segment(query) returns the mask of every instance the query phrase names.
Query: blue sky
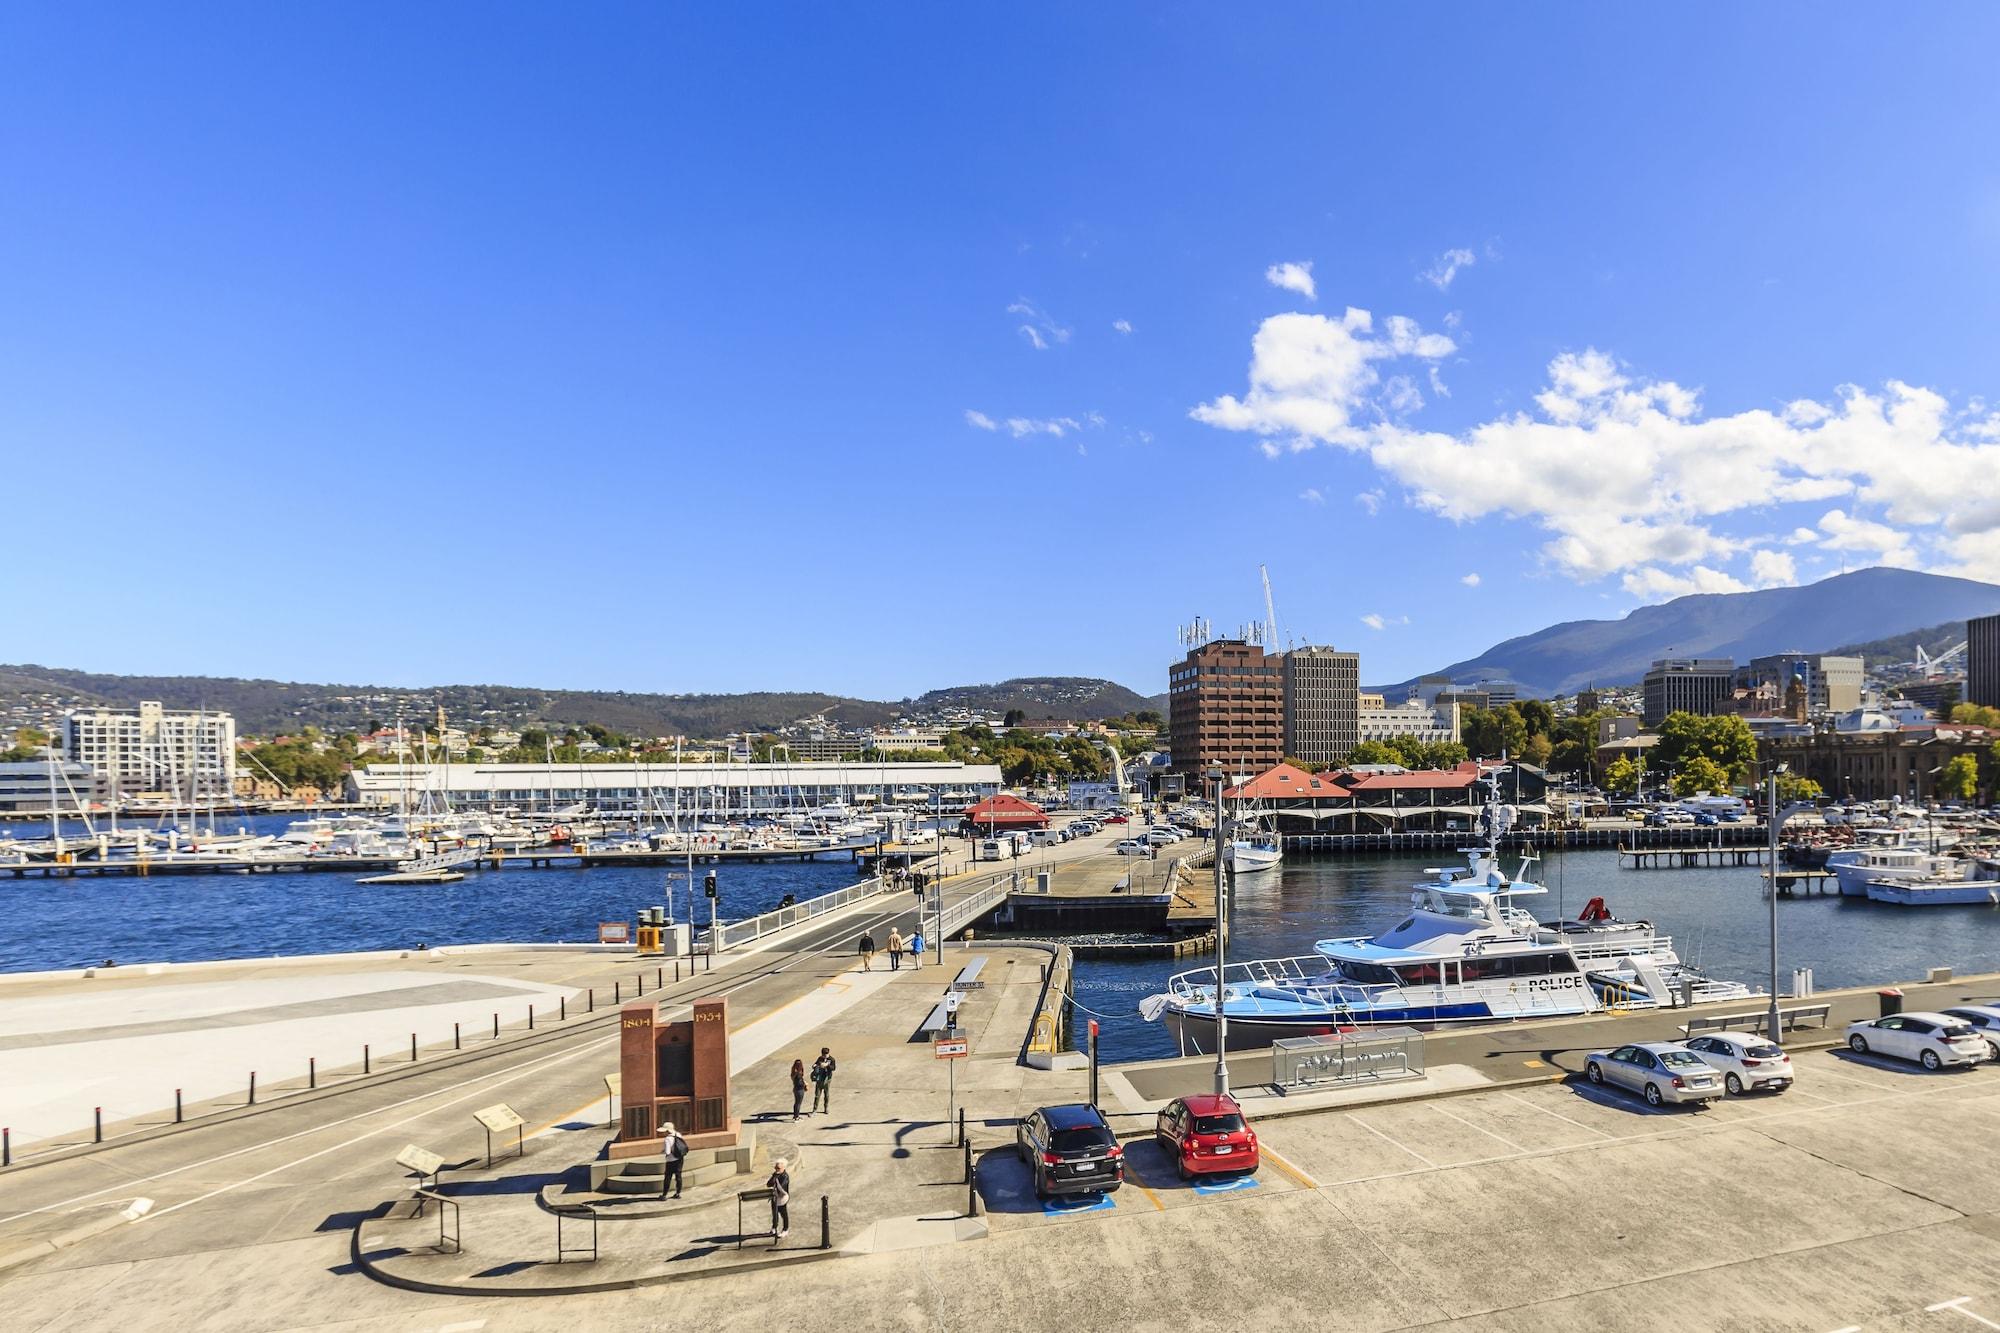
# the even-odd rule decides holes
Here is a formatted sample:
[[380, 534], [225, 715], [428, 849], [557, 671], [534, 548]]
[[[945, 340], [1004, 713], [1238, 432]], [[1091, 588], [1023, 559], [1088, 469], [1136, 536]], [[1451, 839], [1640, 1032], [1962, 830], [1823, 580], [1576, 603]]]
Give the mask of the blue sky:
[[1258, 564], [1270, 566], [1282, 635], [1361, 649], [1368, 679], [1398, 679], [1558, 619], [1614, 615], [1680, 591], [1773, 585], [1885, 561], [2000, 580], [1993, 311], [2000, 306], [2000, 85], [1989, 69], [2000, 20], [1988, 9], [1620, 11], [1594, 6], [589, 7], [475, 6], [12, 7], [0, 15], [0, 487], [9, 521], [0, 661], [397, 684], [467, 681], [660, 690], [819, 688], [878, 697], [1019, 674], [1086, 673], [1162, 690], [1178, 624], [1198, 614], [1229, 627], [1261, 616]]

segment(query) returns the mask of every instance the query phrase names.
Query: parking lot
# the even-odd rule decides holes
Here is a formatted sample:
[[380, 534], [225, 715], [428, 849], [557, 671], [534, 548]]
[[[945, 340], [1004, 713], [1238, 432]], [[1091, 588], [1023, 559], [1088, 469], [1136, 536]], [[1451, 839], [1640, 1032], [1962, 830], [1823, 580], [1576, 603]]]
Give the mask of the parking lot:
[[[1297, 1248], [1333, 1256], [1357, 1236], [1372, 1271], [1348, 1285], [1388, 1284], [1379, 1316], [1356, 1326], [1402, 1327], [1474, 1317], [1497, 1327], [1606, 1327], [1935, 1328], [2000, 1326], [2000, 1067], [1930, 1073], [1897, 1062], [1823, 1049], [1795, 1055], [1798, 1082], [1789, 1092], [1730, 1098], [1706, 1111], [1651, 1107], [1627, 1093], [1570, 1082], [1265, 1120], [1258, 1128], [1266, 1160], [1253, 1186], [1184, 1186], [1150, 1142], [1128, 1143], [1129, 1184], [1106, 1201], [1038, 1203], [1007, 1148], [988, 1152], [980, 1171], [993, 1231], [1085, 1226], [1185, 1233], [1189, 1244], [1239, 1238], [1273, 1279], [1292, 1271]], [[1685, 1301], [1693, 1310], [1670, 1320], [1662, 1311]]]

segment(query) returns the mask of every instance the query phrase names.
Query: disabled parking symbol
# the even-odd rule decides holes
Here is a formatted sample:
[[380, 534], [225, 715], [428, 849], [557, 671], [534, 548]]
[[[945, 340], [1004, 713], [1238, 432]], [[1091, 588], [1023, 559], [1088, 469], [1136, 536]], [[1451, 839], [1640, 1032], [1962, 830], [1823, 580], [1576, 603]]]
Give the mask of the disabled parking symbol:
[[1198, 1183], [1193, 1186], [1194, 1193], [1207, 1195], [1237, 1192], [1256, 1188], [1259, 1183], [1255, 1176], [1245, 1175], [1216, 1181]]
[[1070, 1215], [1114, 1209], [1116, 1204], [1108, 1194], [1099, 1193], [1047, 1199], [1043, 1203], [1044, 1213], [1051, 1215]]

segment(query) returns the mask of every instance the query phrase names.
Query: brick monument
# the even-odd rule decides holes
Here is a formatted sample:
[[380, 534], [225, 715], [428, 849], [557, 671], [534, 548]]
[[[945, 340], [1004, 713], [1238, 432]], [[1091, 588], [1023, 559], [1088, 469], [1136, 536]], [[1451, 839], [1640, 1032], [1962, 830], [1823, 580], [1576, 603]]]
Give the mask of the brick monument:
[[619, 1135], [608, 1150], [611, 1158], [659, 1155], [662, 1148], [662, 1125], [672, 1122], [693, 1149], [728, 1148], [739, 1144], [742, 1123], [731, 1115], [727, 1001], [718, 997], [695, 1001], [689, 1021], [661, 1023], [657, 1001], [636, 1000], [621, 1008], [620, 1096], [622, 1110]]

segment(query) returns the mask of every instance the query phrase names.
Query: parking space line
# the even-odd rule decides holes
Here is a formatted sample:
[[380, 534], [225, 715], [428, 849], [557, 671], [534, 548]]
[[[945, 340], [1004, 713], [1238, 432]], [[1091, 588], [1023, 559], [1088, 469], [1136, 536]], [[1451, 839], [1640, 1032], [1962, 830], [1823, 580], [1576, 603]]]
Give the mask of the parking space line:
[[1403, 1152], [1423, 1163], [1426, 1167], [1435, 1168], [1437, 1164], [1412, 1148], [1406, 1146], [1385, 1132], [1378, 1129], [1357, 1115], [1349, 1115], [1352, 1121]]
[[1524, 1147], [1453, 1112], [1434, 1102], [1430, 1108], [1492, 1139], [1505, 1145], [1511, 1150], [1518, 1152], [1528, 1151]]
[[1296, 1167], [1267, 1145], [1260, 1144], [1261, 1155], [1268, 1160], [1282, 1172], [1307, 1189], [1318, 1189], [1318, 1182], [1301, 1169]]
[[1539, 1105], [1527, 1098], [1511, 1091], [1501, 1094], [1523, 1105], [1605, 1139], [1614, 1139], [1619, 1137], [1610, 1133]]
[[1973, 1298], [1969, 1296], [1963, 1296], [1949, 1301], [1941, 1302], [1926, 1307], [1926, 1313], [1934, 1313], [1948, 1310], [1966, 1317], [1990, 1329], [2000, 1330], [2000, 1324], [1963, 1307]]

